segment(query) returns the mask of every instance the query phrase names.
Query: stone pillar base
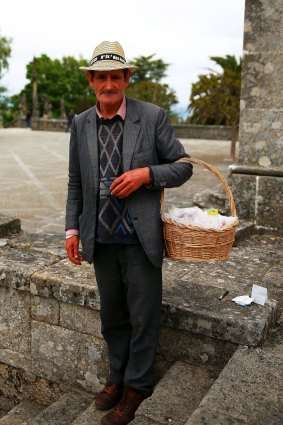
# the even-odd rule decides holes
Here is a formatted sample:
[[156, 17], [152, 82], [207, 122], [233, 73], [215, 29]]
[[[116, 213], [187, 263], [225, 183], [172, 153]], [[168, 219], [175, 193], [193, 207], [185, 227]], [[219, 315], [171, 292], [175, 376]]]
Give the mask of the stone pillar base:
[[256, 175], [254, 168], [252, 174], [248, 174], [246, 170], [241, 170], [236, 167], [232, 167], [232, 173], [229, 179], [229, 183], [232, 188], [234, 198], [236, 205], [238, 216], [242, 219], [252, 221], [258, 226], [263, 226], [267, 228], [271, 228], [283, 233], [283, 174], [276, 170], [272, 175], [268, 175], [260, 170], [259, 169]]

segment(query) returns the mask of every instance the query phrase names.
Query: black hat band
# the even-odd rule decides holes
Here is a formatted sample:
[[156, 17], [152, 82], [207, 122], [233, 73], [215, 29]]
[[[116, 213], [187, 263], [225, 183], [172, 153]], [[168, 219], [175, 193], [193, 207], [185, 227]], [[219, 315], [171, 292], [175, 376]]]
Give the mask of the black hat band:
[[126, 60], [121, 56], [116, 54], [110, 53], [106, 53], [108, 54], [102, 54], [95, 57], [91, 60], [90, 65], [91, 66], [98, 61], [104, 61], [113, 60], [118, 61], [124, 64], [126, 64]]

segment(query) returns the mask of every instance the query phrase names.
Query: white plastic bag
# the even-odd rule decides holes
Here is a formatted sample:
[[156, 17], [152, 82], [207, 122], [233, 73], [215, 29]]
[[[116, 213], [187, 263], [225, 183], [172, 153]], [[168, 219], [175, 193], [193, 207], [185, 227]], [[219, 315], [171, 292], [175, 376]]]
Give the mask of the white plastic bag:
[[165, 214], [165, 217], [170, 218], [180, 223], [198, 226], [198, 227], [215, 229], [219, 230], [233, 224], [237, 221], [237, 217], [228, 217], [220, 215], [217, 210], [208, 210], [204, 211], [198, 207], [186, 208], [177, 208], [173, 206], [173, 207], [169, 209], [169, 212]]

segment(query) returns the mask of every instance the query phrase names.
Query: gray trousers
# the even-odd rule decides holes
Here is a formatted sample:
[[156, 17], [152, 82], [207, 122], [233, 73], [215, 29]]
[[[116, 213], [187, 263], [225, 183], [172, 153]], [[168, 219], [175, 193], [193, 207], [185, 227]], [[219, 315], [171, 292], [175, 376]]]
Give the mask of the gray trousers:
[[98, 245], [94, 259], [94, 265], [101, 303], [101, 308], [100, 312], [102, 325], [102, 333], [108, 347], [110, 368], [110, 380], [115, 384], [123, 383], [139, 391], [146, 397], [151, 395], [155, 384], [154, 373], [154, 362], [159, 333], [162, 295], [162, 268], [155, 268], [149, 261], [140, 245], [128, 245], [116, 248], [105, 245]]

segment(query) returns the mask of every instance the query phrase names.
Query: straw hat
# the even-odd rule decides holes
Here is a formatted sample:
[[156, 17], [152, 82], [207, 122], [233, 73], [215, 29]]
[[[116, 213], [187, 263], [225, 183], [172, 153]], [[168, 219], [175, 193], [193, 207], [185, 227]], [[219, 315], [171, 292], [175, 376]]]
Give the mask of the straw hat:
[[112, 42], [104, 41], [96, 47], [93, 53], [91, 61], [89, 67], [80, 67], [81, 70], [86, 71], [94, 70], [101, 71], [109, 71], [119, 69], [129, 69], [133, 71], [139, 68], [138, 67], [127, 63], [125, 57], [124, 51], [121, 45], [116, 41]]

